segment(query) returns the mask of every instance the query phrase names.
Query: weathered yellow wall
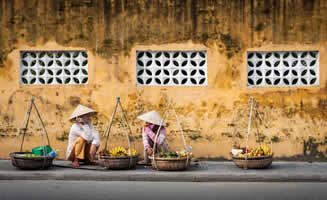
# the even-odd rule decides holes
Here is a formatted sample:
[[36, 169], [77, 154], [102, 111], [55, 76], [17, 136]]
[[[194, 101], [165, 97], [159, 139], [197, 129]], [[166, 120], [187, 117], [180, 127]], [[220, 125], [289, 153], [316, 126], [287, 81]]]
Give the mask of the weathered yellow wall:
[[[214, 158], [228, 158], [228, 153], [231, 147], [231, 134], [238, 118], [250, 96], [255, 97], [259, 103], [259, 108], [263, 115], [273, 141], [273, 149], [276, 157], [287, 159], [303, 160], [327, 160], [327, 48], [327, 1], [323, 0], [159, 0], [86, 0], [80, 1], [38, 0], [0, 0], [0, 157], [5, 158], [14, 148], [17, 152], [21, 137], [15, 142], [14, 136], [19, 133], [24, 116], [28, 108], [30, 99], [34, 97], [49, 134], [52, 147], [61, 149], [60, 157], [64, 158], [68, 134], [71, 124], [67, 119], [79, 103], [90, 106], [99, 112], [94, 122], [101, 135], [108, 124], [115, 104], [115, 98], [120, 96], [127, 112], [137, 150], [141, 152], [141, 129], [143, 122], [135, 118], [140, 114], [155, 109], [163, 115], [168, 97], [172, 99], [185, 132], [187, 142], [192, 146], [195, 157]], [[246, 52], [251, 50], [302, 50], [318, 50], [320, 57], [320, 85], [316, 87], [246, 88]], [[136, 86], [135, 74], [136, 68], [136, 50], [207, 50], [208, 87], [148, 87]], [[89, 84], [82, 86], [31, 86], [19, 84], [19, 50], [74, 50], [88, 50], [89, 60]], [[174, 116], [172, 111], [168, 116], [168, 140], [172, 147], [181, 148], [182, 142]], [[34, 115], [23, 149], [27, 150], [41, 143], [38, 136], [36, 119]], [[117, 119], [109, 145], [125, 144], [121, 125]], [[244, 145], [247, 128], [247, 117], [243, 117], [235, 140]], [[255, 143], [254, 131], [250, 137], [250, 145]]]

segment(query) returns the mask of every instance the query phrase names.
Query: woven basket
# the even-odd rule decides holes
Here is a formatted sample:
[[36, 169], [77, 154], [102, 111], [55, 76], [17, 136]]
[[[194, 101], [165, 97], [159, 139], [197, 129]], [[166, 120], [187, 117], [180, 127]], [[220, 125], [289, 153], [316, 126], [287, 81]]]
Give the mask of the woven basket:
[[149, 159], [151, 159], [152, 163], [151, 163], [153, 168], [157, 169], [159, 171], [178, 171], [187, 169], [190, 165], [191, 159], [191, 157], [175, 158], [163, 158], [157, 157], [153, 158], [152, 156], [149, 156]]
[[[24, 122], [26, 118], [27, 120], [25, 126], [21, 144], [19, 152], [14, 152], [10, 153], [11, 160], [13, 166], [22, 169], [46, 169], [51, 168], [54, 157], [45, 156], [35, 157], [25, 157], [24, 154], [28, 154], [45, 155], [51, 151], [50, 143], [48, 135], [42, 119], [38, 110], [34, 102], [34, 98], [31, 98], [31, 103], [27, 112], [24, 118]], [[30, 120], [31, 112], [33, 108], [35, 109], [39, 123], [40, 121], [42, 126], [42, 129], [40, 125], [39, 126], [40, 130], [40, 134], [42, 142], [42, 147], [38, 147], [31, 150], [34, 152], [22, 152], [25, 137], [28, 126]], [[45, 133], [47, 141], [47, 144], [43, 143], [43, 132]], [[16, 138], [20, 135], [17, 135], [16, 137]]]
[[261, 156], [249, 157], [245, 158], [245, 157], [232, 156], [232, 159], [236, 166], [243, 169], [262, 169], [269, 168], [271, 165], [273, 160], [273, 156], [272, 155], [268, 155], [266, 156]]
[[135, 168], [138, 160], [138, 156], [133, 156], [119, 157], [101, 156], [100, 155], [99, 161], [99, 165], [108, 169], [112, 169], [116, 170], [127, 169]]
[[[123, 169], [128, 169], [135, 168], [138, 160], [138, 155], [132, 156], [118, 157], [102, 156], [98, 155], [99, 161], [99, 165], [108, 169], [118, 170]], [[105, 131], [104, 135], [106, 136], [105, 143], [104, 151], [107, 151], [107, 145], [111, 128], [112, 126], [114, 117], [116, 113], [118, 106], [120, 107], [122, 117], [122, 121], [126, 136], [128, 144], [128, 149], [131, 149], [131, 145], [129, 137], [129, 133], [132, 134], [132, 132], [128, 123], [126, 115], [120, 101], [120, 97], [115, 98], [117, 101], [109, 124], [107, 129]]]
[[[232, 159], [236, 166], [240, 168], [247, 169], [263, 169], [268, 168], [271, 166], [273, 159], [273, 155], [258, 156], [242, 157], [235, 156], [231, 154], [232, 155]], [[256, 125], [257, 130], [257, 134], [259, 134], [259, 131], [256, 120], [257, 120], [257, 117], [263, 125], [265, 132], [269, 139], [271, 152], [273, 152], [272, 143], [268, 130], [268, 126], [264, 123], [263, 118], [258, 110], [258, 105], [256, 101], [253, 97], [250, 97], [247, 106], [250, 106], [249, 120], [247, 134], [246, 140], [246, 144], [245, 148], [248, 149], [248, 144], [252, 121], [254, 121]], [[234, 133], [236, 133], [238, 125], [236, 125], [232, 134], [232, 144], [234, 144], [233, 140], [234, 138]], [[246, 106], [245, 108], [239, 115], [241, 118], [247, 109], [247, 107]], [[254, 117], [251, 116], [254, 114]], [[238, 121], [240, 122], [240, 118]], [[247, 150], [246, 153], [248, 153]]]
[[54, 158], [52, 157], [43, 157], [45, 156], [39, 157], [24, 157], [24, 155], [25, 153], [29, 153], [31, 154], [32, 152], [12, 152], [14, 153], [10, 153], [10, 155], [12, 163], [13, 166], [22, 169], [32, 170], [39, 169], [47, 169], [51, 167]]

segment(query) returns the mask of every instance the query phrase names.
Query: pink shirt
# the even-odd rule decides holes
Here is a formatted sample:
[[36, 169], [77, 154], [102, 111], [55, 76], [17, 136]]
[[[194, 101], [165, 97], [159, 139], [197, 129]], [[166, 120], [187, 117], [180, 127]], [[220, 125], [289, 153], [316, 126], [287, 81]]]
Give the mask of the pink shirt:
[[[150, 139], [154, 142], [156, 134], [152, 130], [155, 125], [148, 125], [143, 128], [142, 136], [144, 147], [145, 150], [150, 147], [151, 149], [151, 145], [149, 143], [149, 139]], [[166, 143], [166, 129], [163, 127], [161, 127], [157, 141], [158, 148], [160, 147], [158, 146], [164, 145], [167, 151], [168, 149], [168, 145]]]

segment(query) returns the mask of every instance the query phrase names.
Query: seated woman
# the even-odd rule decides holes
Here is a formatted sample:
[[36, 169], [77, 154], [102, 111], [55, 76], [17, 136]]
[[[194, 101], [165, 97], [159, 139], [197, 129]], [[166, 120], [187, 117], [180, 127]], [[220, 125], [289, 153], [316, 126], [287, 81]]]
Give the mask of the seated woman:
[[97, 112], [80, 104], [75, 110], [70, 118], [71, 121], [75, 121], [70, 130], [69, 137], [68, 145], [66, 153], [66, 159], [72, 161], [72, 166], [75, 168], [79, 167], [79, 161], [83, 161], [88, 164], [95, 165], [94, 158], [97, 150], [100, 145], [100, 141], [98, 131], [95, 130], [93, 125], [90, 120], [90, 116]]
[[163, 122], [161, 127], [159, 131], [159, 134], [158, 131], [159, 127], [162, 120], [159, 114], [155, 111], [151, 111], [149, 112], [144, 114], [140, 116], [138, 116], [138, 119], [140, 119], [146, 122], [145, 125], [142, 130], [142, 134], [144, 149], [144, 161], [140, 163], [143, 164], [149, 164], [149, 160], [148, 156], [153, 154], [154, 143], [157, 132], [159, 135], [158, 136], [156, 147], [156, 152], [154, 153], [163, 152], [169, 152], [168, 144], [167, 143], [166, 138], [166, 134], [165, 123]]

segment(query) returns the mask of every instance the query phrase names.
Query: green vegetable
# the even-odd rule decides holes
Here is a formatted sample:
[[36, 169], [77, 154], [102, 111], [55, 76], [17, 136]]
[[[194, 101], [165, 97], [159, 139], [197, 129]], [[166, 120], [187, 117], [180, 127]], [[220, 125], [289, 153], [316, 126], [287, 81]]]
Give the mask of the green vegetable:
[[164, 158], [177, 158], [178, 156], [179, 155], [175, 152], [160, 152], [159, 155], [159, 157]]

